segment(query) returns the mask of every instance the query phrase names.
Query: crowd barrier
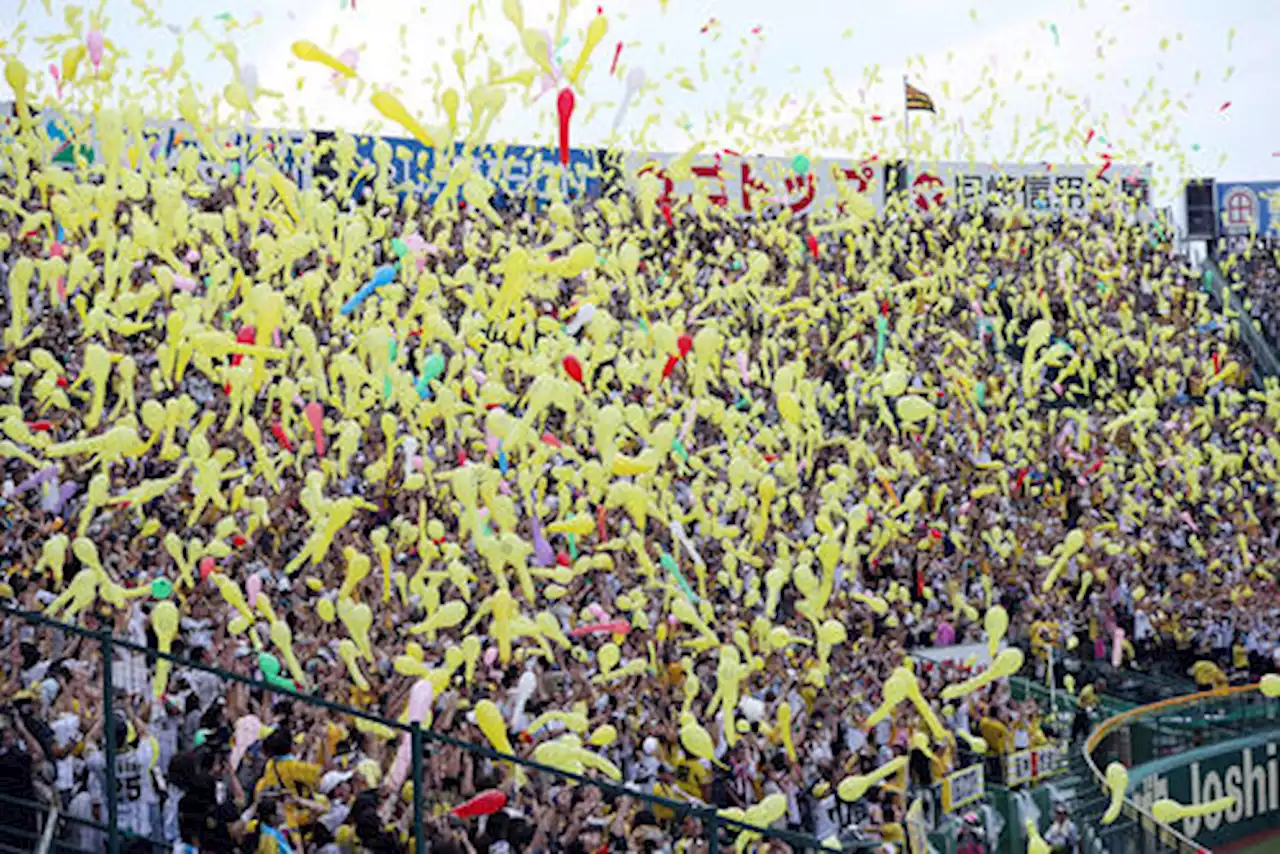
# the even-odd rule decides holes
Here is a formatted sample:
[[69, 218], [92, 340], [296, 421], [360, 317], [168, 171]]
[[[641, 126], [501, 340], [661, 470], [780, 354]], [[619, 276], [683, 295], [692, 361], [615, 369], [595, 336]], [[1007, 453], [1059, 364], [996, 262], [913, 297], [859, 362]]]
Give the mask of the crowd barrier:
[[[1119, 761], [1130, 768], [1153, 758], [1134, 750], [1133, 728], [1137, 725], [1159, 720], [1182, 710], [1195, 710], [1185, 717], [1202, 719], [1211, 728], [1213, 719], [1240, 720], [1240, 707], [1257, 705], [1273, 715], [1280, 714], [1274, 702], [1269, 703], [1260, 696], [1257, 683], [1213, 691], [1200, 692], [1137, 707], [1109, 718], [1096, 727], [1086, 740], [1083, 754], [1090, 771], [1100, 788], [1106, 791], [1105, 768], [1111, 761]], [[1129, 820], [1137, 835], [1136, 850], [1142, 854], [1169, 851], [1179, 854], [1210, 854], [1208, 848], [1172, 826], [1155, 819], [1143, 798], [1131, 795], [1124, 799], [1123, 814]], [[1205, 727], [1191, 731], [1199, 733], [1198, 738], [1205, 738]], [[1218, 715], [1225, 703], [1226, 715]], [[1234, 728], [1226, 728], [1223, 733], [1234, 732]], [[1176, 721], [1180, 727], [1187, 721]]]
[[[659, 797], [600, 777], [570, 773], [529, 759], [501, 753], [488, 746], [465, 742], [414, 724], [409, 724], [314, 696], [297, 693], [215, 667], [204, 665], [144, 646], [129, 643], [108, 633], [56, 621], [35, 613], [0, 605], [0, 614], [6, 622], [21, 621], [39, 630], [56, 633], [52, 642], [65, 649], [78, 638], [82, 645], [75, 655], [83, 660], [115, 661], [118, 655], [144, 656], [150, 671], [159, 660], [171, 662], [173, 675], [185, 668], [212, 674], [222, 681], [221, 691], [243, 684], [324, 712], [332, 719], [358, 728], [392, 730], [397, 738], [408, 737], [411, 743], [411, 781], [412, 821], [408, 834], [418, 852], [428, 850], [425, 826], [426, 814], [432, 810], [432, 793], [424, 782], [424, 763], [430, 750], [457, 749], [488, 760], [514, 764], [526, 778], [531, 792], [559, 782], [594, 787], [609, 798], [627, 797], [645, 804], [649, 809], [681, 819], [691, 817], [699, 821], [709, 854], [715, 854], [721, 846], [731, 846], [743, 831], [787, 844], [795, 854], [818, 854], [823, 845], [813, 837], [776, 828], [757, 827], [721, 815], [714, 807]], [[116, 743], [114, 726], [103, 727], [106, 783], [104, 791], [106, 802], [104, 822], [81, 822], [104, 834], [107, 854], [116, 854], [131, 835], [119, 829], [119, 786], [114, 768], [122, 746]], [[119, 702], [112, 667], [101, 667], [100, 685], [104, 719], [112, 720]], [[46, 821], [43, 830], [28, 834], [33, 844], [22, 850], [33, 851], [41, 834], [49, 829]], [[4, 836], [14, 831], [0, 819], [0, 850], [4, 850]], [[27, 805], [44, 815], [50, 804], [38, 802]], [[511, 806], [520, 807], [519, 792], [512, 795]]]

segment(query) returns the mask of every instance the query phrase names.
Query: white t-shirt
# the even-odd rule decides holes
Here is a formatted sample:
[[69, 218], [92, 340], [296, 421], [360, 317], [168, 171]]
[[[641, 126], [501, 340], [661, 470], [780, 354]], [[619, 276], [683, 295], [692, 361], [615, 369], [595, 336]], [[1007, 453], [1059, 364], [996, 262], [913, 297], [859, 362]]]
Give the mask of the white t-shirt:
[[838, 807], [835, 794], [830, 794], [813, 804], [811, 811], [813, 830], [813, 834], [818, 840], [823, 840], [832, 835], [839, 833], [840, 827], [838, 820]]
[[[70, 848], [80, 851], [99, 851], [106, 850], [106, 840], [103, 832], [82, 822], [94, 821], [93, 811], [94, 797], [87, 791], [81, 791], [70, 800], [66, 814], [72, 821], [68, 822], [67, 843]], [[105, 822], [105, 809], [101, 817]]]
[[[113, 669], [113, 684], [120, 690], [129, 695], [142, 696], [150, 694], [150, 676], [145, 655], [127, 650], [119, 650], [116, 654], [115, 665]], [[127, 640], [136, 645], [145, 646], [147, 642], [146, 628], [147, 620], [141, 609], [135, 606], [128, 625]]]
[[194, 670], [185, 670], [183, 676], [199, 700], [201, 712], [208, 709], [218, 697], [222, 689], [221, 683], [217, 676], [204, 671]]
[[[145, 738], [136, 748], [120, 753], [116, 759], [117, 815], [120, 828], [137, 835], [147, 837], [151, 836], [151, 807], [159, 804], [152, 784], [151, 769], [155, 753], [155, 742]], [[105, 756], [102, 751], [95, 751], [87, 760], [91, 772], [90, 792], [99, 798], [105, 789]]]
[[[81, 734], [79, 717], [72, 713], [65, 713], [53, 721], [50, 727], [54, 736], [54, 742], [57, 748], [64, 749], [79, 740]], [[55, 763], [56, 773], [55, 786], [61, 792], [70, 793], [75, 785], [75, 772], [81, 760], [74, 756], [68, 755]]]

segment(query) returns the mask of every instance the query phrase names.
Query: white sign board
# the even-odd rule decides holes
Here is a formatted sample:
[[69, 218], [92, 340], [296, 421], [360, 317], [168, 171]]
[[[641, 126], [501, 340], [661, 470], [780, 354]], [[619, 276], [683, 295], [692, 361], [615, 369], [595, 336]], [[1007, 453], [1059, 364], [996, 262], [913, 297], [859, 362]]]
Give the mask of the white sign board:
[[749, 213], [786, 207], [796, 214], [832, 210], [841, 202], [841, 186], [864, 195], [879, 213], [884, 207], [884, 164], [874, 158], [863, 160], [813, 158], [804, 174], [796, 172], [792, 158], [746, 155], [726, 149], [714, 153], [695, 156], [691, 162], [691, 174], [681, 179], [672, 177], [669, 167], [681, 154], [668, 152], [652, 154], [633, 153], [626, 156], [623, 166], [627, 181], [634, 187], [641, 175], [653, 174], [662, 182], [663, 192], [658, 203], [684, 204], [696, 195], [715, 205], [727, 207], [736, 213]]
[[986, 197], [995, 196], [989, 202], [990, 208], [1018, 208], [1075, 214], [1087, 213], [1090, 198], [1104, 187], [1120, 186], [1128, 194], [1136, 196], [1148, 206], [1150, 202], [1151, 167], [1106, 162], [1095, 164], [1002, 163], [992, 164], [950, 162], [911, 162], [908, 167], [907, 189], [909, 201], [917, 210], [928, 211], [953, 203], [965, 205]]

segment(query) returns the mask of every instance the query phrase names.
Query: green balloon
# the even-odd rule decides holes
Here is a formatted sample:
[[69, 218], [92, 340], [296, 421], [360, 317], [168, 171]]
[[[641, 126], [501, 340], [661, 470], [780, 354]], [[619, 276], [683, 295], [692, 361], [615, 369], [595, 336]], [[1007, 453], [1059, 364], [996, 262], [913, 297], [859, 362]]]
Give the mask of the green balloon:
[[427, 358], [422, 372], [428, 380], [434, 379], [440, 376], [444, 373], [446, 365], [445, 359], [443, 355], [439, 353], [434, 353]]
[[168, 579], [161, 577], [152, 580], [150, 587], [152, 597], [158, 600], [168, 599], [172, 594], [173, 590], [172, 584]]
[[280, 661], [271, 653], [261, 652], [258, 657], [258, 665], [260, 670], [268, 680], [277, 677], [281, 669]]
[[397, 257], [402, 257], [408, 253], [408, 248], [404, 241], [399, 238], [392, 238], [391, 245], [392, 249]]
[[276, 676], [269, 676], [266, 681], [272, 686], [296, 692], [296, 687], [292, 680], [287, 678]]
[[799, 174], [805, 174], [809, 171], [810, 165], [810, 160], [806, 155], [798, 154], [793, 158], [792, 165], [795, 172]]

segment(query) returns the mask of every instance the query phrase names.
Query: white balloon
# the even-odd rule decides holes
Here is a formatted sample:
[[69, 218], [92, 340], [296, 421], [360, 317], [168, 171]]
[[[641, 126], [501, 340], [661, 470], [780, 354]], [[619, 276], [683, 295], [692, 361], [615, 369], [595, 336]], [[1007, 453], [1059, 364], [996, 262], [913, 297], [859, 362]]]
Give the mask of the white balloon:
[[259, 84], [259, 77], [256, 65], [252, 64], [245, 64], [240, 69], [240, 81], [251, 100], [255, 95]]
[[741, 699], [739, 703], [739, 709], [745, 719], [754, 722], [758, 722], [762, 720], [765, 714], [765, 706], [763, 702], [751, 696], [746, 696]]

